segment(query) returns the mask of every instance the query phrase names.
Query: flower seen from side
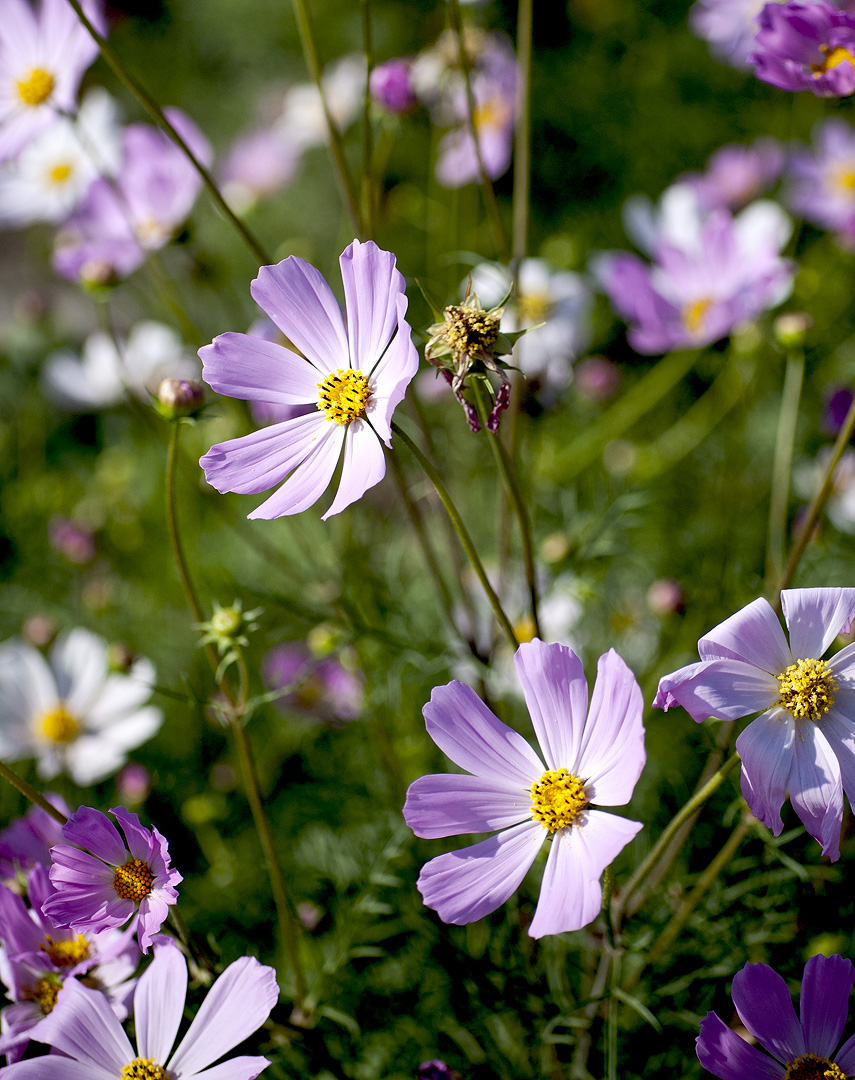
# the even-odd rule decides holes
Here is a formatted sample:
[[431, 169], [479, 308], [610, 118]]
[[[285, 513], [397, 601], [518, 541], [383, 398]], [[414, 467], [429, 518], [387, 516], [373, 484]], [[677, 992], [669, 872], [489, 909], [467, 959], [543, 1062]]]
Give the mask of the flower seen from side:
[[707, 212], [717, 209], [737, 211], [769, 191], [781, 175], [785, 162], [784, 148], [778, 140], [770, 137], [760, 137], [750, 145], [728, 144], [718, 149], [710, 157], [703, 173], [686, 173], [678, 182], [690, 185], [696, 193], [701, 210]]
[[789, 181], [785, 193], [787, 204], [794, 212], [818, 227], [834, 232], [841, 243], [848, 247], [855, 247], [855, 129], [842, 118], [829, 118], [816, 125], [813, 134], [813, 148], [798, 147], [791, 156], [788, 172]]
[[821, 97], [845, 97], [855, 91], [855, 16], [824, 0], [789, 0], [785, 3], [771, 2], [765, 4], [758, 17], [759, 27], [749, 59], [758, 78], [780, 89], [794, 91], [807, 90]]
[[767, 1053], [740, 1037], [712, 1011], [702, 1020], [696, 1044], [698, 1058], [706, 1070], [723, 1080], [842, 1080], [855, 1073], [855, 1036], [840, 1045], [849, 1010], [849, 997], [855, 977], [855, 968], [850, 961], [838, 955], [827, 957], [820, 955], [808, 959], [801, 982], [800, 1011], [798, 1018], [786, 982], [778, 973], [763, 963], [747, 964], [734, 976], [732, 987], [733, 1001], [742, 1024]]
[[597, 917], [603, 899], [600, 878], [605, 868], [640, 830], [641, 824], [594, 808], [628, 803], [645, 761], [641, 692], [633, 675], [613, 650], [601, 657], [589, 710], [587, 685], [579, 658], [571, 649], [536, 639], [519, 647], [514, 659], [545, 764], [522, 737], [499, 721], [468, 685], [456, 681], [435, 689], [423, 712], [429, 734], [452, 761], [472, 774], [425, 775], [410, 786], [403, 815], [417, 836], [429, 838], [503, 830], [471, 847], [439, 856], [423, 867], [417, 884], [424, 900], [446, 923], [465, 924], [481, 918], [499, 907], [518, 888], [545, 841], [551, 841], [539, 899], [529, 932], [534, 938], [579, 929]]
[[276, 265], [262, 267], [251, 288], [253, 298], [304, 356], [281, 345], [245, 334], [225, 333], [200, 350], [204, 378], [219, 394], [277, 405], [313, 405], [311, 412], [212, 447], [200, 461], [209, 483], [218, 490], [255, 494], [280, 485], [249, 517], [270, 519], [303, 511], [316, 502], [328, 486], [343, 453], [342, 475], [335, 498], [323, 518], [339, 513], [381, 480], [386, 473], [383, 445], [391, 445], [391, 418], [419, 364], [406, 316], [407, 300], [394, 255], [369, 242], [354, 241], [340, 257], [347, 316], [346, 325], [332, 290], [312, 264], [293, 256]]
[[88, 807], [81, 807], [63, 827], [63, 843], [50, 850], [53, 862], [49, 877], [56, 892], [44, 902], [43, 912], [60, 925], [70, 927], [78, 933], [95, 933], [127, 924], [132, 918], [136, 919], [141, 950], [147, 952], [153, 938], [167, 917], [168, 907], [177, 902], [177, 886], [183, 878], [170, 864], [167, 841], [155, 828], [148, 830], [141, 825], [137, 816], [120, 806], [110, 811], [122, 827], [123, 837], [105, 814]]
[[764, 598], [755, 600], [709, 632], [698, 643], [701, 660], [662, 678], [653, 705], [666, 710], [680, 704], [698, 723], [711, 716], [731, 721], [760, 711], [760, 715], [740, 734], [735, 744], [742, 762], [741, 790], [752, 812], [777, 836], [784, 829], [780, 812], [787, 794], [808, 832], [822, 844], [823, 854], [838, 859], [844, 790], [852, 803], [855, 798], [855, 645], [849, 645], [827, 660], [821, 659], [839, 634], [848, 632], [855, 615], [855, 589], [847, 588], [786, 589], [781, 595], [782, 608], [789, 631], [789, 643], [771, 606]]
[[352, 661], [346, 665], [338, 655], [317, 656], [304, 644], [295, 642], [276, 645], [265, 656], [262, 668], [263, 681], [270, 689], [287, 691], [275, 699], [275, 704], [285, 710], [291, 710], [308, 717], [313, 717], [331, 724], [339, 724], [355, 719], [362, 710], [364, 698], [364, 679]]

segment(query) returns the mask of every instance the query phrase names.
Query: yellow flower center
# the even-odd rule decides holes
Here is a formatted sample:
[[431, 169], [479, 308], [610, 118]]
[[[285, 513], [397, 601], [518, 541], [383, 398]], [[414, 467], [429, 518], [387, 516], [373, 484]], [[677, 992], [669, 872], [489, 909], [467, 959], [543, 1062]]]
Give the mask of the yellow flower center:
[[121, 1069], [121, 1080], [168, 1080], [168, 1074], [165, 1069], [152, 1058], [144, 1058], [138, 1057]]
[[533, 293], [525, 295], [520, 295], [518, 299], [518, 308], [521, 321], [534, 324], [545, 321], [548, 317], [553, 305], [549, 295], [544, 293]]
[[53, 1009], [56, 1003], [58, 993], [62, 985], [61, 979], [57, 975], [47, 974], [38, 980], [33, 989], [26, 994], [26, 998], [37, 1003], [41, 1009], [43, 1015], [48, 1015]]
[[784, 1080], [845, 1080], [845, 1075], [837, 1065], [828, 1059], [812, 1053], [808, 1053], [799, 1057], [787, 1065], [784, 1075]]
[[325, 412], [329, 421], [345, 425], [365, 414], [366, 403], [371, 395], [368, 379], [360, 370], [348, 369], [339, 369], [329, 375], [321, 382], [317, 384], [319, 389], [318, 408]]
[[533, 819], [540, 822], [551, 832], [555, 832], [572, 824], [574, 820], [588, 805], [583, 781], [564, 768], [556, 770], [547, 770], [538, 781], [532, 784], [531, 793], [533, 802], [531, 807]]
[[48, 177], [50, 183], [59, 186], [66, 182], [73, 172], [73, 167], [71, 163], [63, 162], [55, 165], [49, 170]]
[[28, 79], [17, 81], [17, 88], [21, 99], [27, 106], [37, 106], [43, 104], [52, 94], [55, 84], [53, 76], [48, 72], [39, 68], [31, 69]]
[[55, 942], [50, 935], [46, 936], [45, 941], [39, 946], [40, 950], [45, 952], [52, 963], [59, 967], [71, 967], [90, 957], [89, 945], [84, 935], [78, 934], [73, 940]]
[[74, 740], [79, 731], [79, 724], [61, 702], [56, 708], [42, 715], [37, 722], [37, 729], [43, 737], [57, 744], [67, 744]]
[[121, 867], [117, 867], [114, 874], [113, 887], [120, 898], [139, 902], [150, 894], [154, 878], [148, 866], [139, 859], [131, 859]]
[[855, 57], [849, 50], [842, 46], [836, 46], [832, 47], [825, 45], [820, 45], [819, 49], [823, 53], [825, 58], [821, 64], [814, 64], [810, 65], [814, 73], [814, 77], [818, 78], [823, 74], [844, 62], [848, 62], [855, 67]]
[[535, 628], [533, 620], [530, 615], [524, 615], [514, 626], [515, 634], [519, 643], [529, 642], [535, 638]]
[[834, 171], [831, 177], [831, 185], [840, 192], [850, 197], [855, 190], [855, 167], [851, 165], [843, 165]]
[[795, 718], [806, 718], [816, 722], [834, 705], [834, 693], [838, 688], [838, 684], [834, 679], [829, 664], [825, 661], [813, 659], [797, 660], [778, 676], [780, 697], [776, 704], [784, 706]]
[[714, 301], [709, 298], [702, 298], [694, 302], [685, 304], [682, 311], [682, 321], [685, 328], [690, 334], [697, 334], [702, 331], [704, 322], [707, 314]]
[[444, 311], [446, 322], [444, 335], [453, 352], [474, 355], [491, 352], [499, 333], [500, 315], [488, 313], [479, 309], [459, 305], [447, 306]]

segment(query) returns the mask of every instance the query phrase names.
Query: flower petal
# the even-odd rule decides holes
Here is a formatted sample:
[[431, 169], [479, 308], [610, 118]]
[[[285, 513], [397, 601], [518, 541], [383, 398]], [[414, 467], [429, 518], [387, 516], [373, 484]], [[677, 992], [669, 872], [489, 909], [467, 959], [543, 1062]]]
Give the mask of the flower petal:
[[455, 774], [431, 774], [420, 778], [410, 785], [403, 811], [406, 822], [418, 837], [433, 838], [473, 833], [489, 832], [515, 825], [531, 817], [531, 797], [529, 792], [519, 786], [493, 778]]
[[749, 1032], [772, 1054], [779, 1060], [786, 1063], [806, 1053], [805, 1040], [794, 1010], [791, 995], [783, 978], [766, 964], [758, 963], [745, 965], [734, 977], [732, 985], [732, 997], [740, 1019]]
[[50, 652], [50, 661], [55, 674], [60, 698], [65, 702], [73, 715], [85, 715], [107, 677], [107, 644], [101, 637], [83, 628], [77, 628], [59, 637]]
[[837, 955], [829, 957], [817, 955], [807, 961], [801, 985], [800, 1006], [800, 1020], [806, 1046], [809, 1051], [823, 1057], [830, 1058], [838, 1044], [848, 1017], [850, 992], [855, 981], [855, 966], [848, 960]]
[[170, 1072], [187, 1074], [199, 1072], [249, 1036], [266, 1020], [278, 999], [279, 993], [274, 970], [259, 963], [256, 958], [248, 956], [231, 963], [212, 986], [185, 1036], [166, 1068]]
[[340, 369], [350, 367], [348, 345], [340, 309], [332, 290], [318, 270], [307, 262], [293, 255], [276, 265], [261, 267], [257, 277], [251, 284], [250, 291], [256, 302], [295, 346], [324, 374]]
[[795, 658], [819, 658], [825, 653], [837, 635], [847, 630], [855, 617], [855, 588], [814, 588], [785, 590], [781, 594], [782, 609], [789, 629], [791, 650]]
[[85, 987], [74, 979], [67, 979], [59, 993], [55, 1007], [39, 1024], [38, 1039], [99, 1071], [106, 1070], [116, 1077], [121, 1075], [121, 1070], [136, 1057], [129, 1041], [103, 993]]
[[336, 468], [346, 434], [339, 425], [329, 424], [329, 428], [336, 428], [320, 435], [315, 445], [274, 494], [248, 515], [250, 519], [262, 518], [268, 520], [301, 512], [316, 502], [328, 487]]
[[115, 1080], [115, 1073], [107, 1070], [60, 1055], [46, 1055], [16, 1063], [3, 1070], [4, 1080]]
[[782, 1080], [783, 1074], [781, 1066], [740, 1037], [713, 1012], [709, 1012], [700, 1025], [700, 1033], [696, 1040], [697, 1055], [703, 1068], [724, 1080]]
[[725, 659], [740, 660], [778, 676], [793, 660], [780, 623], [768, 602], [762, 598], [758, 598], [715, 627], [698, 642], [699, 652], [702, 660]]
[[398, 295], [398, 328], [396, 334], [369, 378], [372, 394], [367, 407], [368, 416], [375, 430], [386, 445], [390, 445], [392, 417], [395, 409], [403, 398], [407, 387], [418, 370], [419, 362], [418, 353], [412, 339], [411, 327], [404, 317], [407, 309], [407, 299], [405, 295]]
[[355, 239], [340, 256], [340, 265], [344, 289], [351, 368], [362, 370], [365, 375], [370, 373], [389, 342], [397, 324], [397, 299], [405, 290], [404, 278], [396, 268], [396, 258], [392, 253], [379, 248], [373, 241], [361, 242]]
[[839, 845], [843, 806], [843, 794], [839, 764], [829, 743], [816, 724], [807, 720], [796, 720], [795, 725], [794, 753], [787, 785], [792, 804], [808, 832], [823, 845], [823, 854], [834, 860], [839, 859]]
[[203, 379], [218, 393], [235, 398], [286, 404], [314, 404], [318, 401], [321, 373], [312, 364], [285, 347], [258, 337], [237, 333], [225, 333], [214, 338], [212, 343], [200, 349], [198, 353], [203, 362]]
[[834, 706], [818, 723], [818, 727], [825, 737], [834, 753], [840, 769], [843, 788], [851, 804], [855, 805], [855, 723]]
[[433, 689], [430, 701], [423, 708], [427, 731], [438, 747], [456, 764], [477, 776], [487, 779], [496, 778], [507, 783], [521, 785], [525, 790], [543, 775], [544, 766], [526, 741], [521, 736], [496, 718], [470, 686], [457, 681]]
[[182, 1017], [188, 981], [186, 962], [179, 949], [169, 939], [161, 937], [155, 944], [153, 960], [137, 983], [134, 999], [134, 1018], [139, 1057], [150, 1058], [161, 1064], [168, 1060]]
[[743, 795], [752, 811], [776, 836], [784, 829], [780, 811], [786, 796], [786, 787], [794, 754], [795, 728], [793, 719], [784, 709], [776, 708], [761, 715], [742, 732], [735, 743], [742, 762], [741, 785]]
[[376, 434], [365, 421], [358, 419], [353, 421], [347, 426], [344, 442], [344, 451], [341, 476], [338, 489], [333, 503], [322, 517], [325, 521], [331, 516], [340, 512], [357, 500], [369, 489], [381, 481], [385, 474], [385, 457], [382, 445]]
[[611, 650], [600, 658], [587, 721], [580, 749], [580, 771], [590, 788], [591, 800], [600, 805], [623, 805], [629, 801], [646, 761], [642, 717], [644, 708], [642, 694], [634, 675], [616, 652]]
[[513, 658], [537, 739], [549, 769], [567, 768], [573, 775], [578, 775], [580, 754], [588, 702], [588, 689], [581, 661], [574, 651], [560, 644], [546, 644], [538, 638], [520, 646]]
[[114, 866], [124, 865], [129, 853], [117, 829], [105, 814], [90, 807], [82, 806], [69, 818], [63, 829], [63, 837], [69, 843], [83, 848], [103, 861]]
[[[254, 1080], [271, 1062], [262, 1056], [237, 1056], [204, 1071], [194, 1074], [194, 1078], [205, 1078], [205, 1080]], [[180, 1080], [180, 1076], [175, 1079]]]
[[447, 853], [428, 862], [421, 871], [417, 885], [426, 906], [435, 910], [444, 922], [459, 925], [474, 922], [498, 908], [516, 890], [534, 861], [545, 837], [545, 832], [539, 823], [530, 820], [466, 848]]
[[699, 723], [711, 716], [726, 720], [733, 720], [774, 705], [780, 694], [777, 680], [760, 668], [743, 661], [726, 658], [720, 658], [689, 665], [661, 678], [654, 705], [667, 709], [678, 703]]

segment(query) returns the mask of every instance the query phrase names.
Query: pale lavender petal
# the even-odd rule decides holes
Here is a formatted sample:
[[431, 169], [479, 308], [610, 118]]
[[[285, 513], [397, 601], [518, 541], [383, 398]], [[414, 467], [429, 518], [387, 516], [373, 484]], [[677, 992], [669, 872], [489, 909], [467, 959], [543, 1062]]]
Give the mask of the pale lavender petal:
[[340, 309], [332, 290], [318, 270], [307, 262], [293, 255], [278, 264], [261, 267], [257, 277], [251, 284], [251, 293], [256, 302], [295, 346], [324, 374], [350, 367], [348, 345]]
[[156, 847], [153, 833], [141, 825], [138, 815], [129, 811], [122, 806], [110, 808], [110, 812], [117, 819], [125, 835], [130, 853], [132, 858], [149, 863]]
[[812, 588], [787, 590], [781, 593], [782, 609], [789, 629], [791, 650], [795, 658], [820, 658], [839, 634], [847, 631], [855, 616], [855, 588]]
[[78, 845], [104, 861], [115, 866], [123, 865], [127, 861], [128, 852], [117, 829], [109, 819], [101, 812], [89, 807], [83, 806], [74, 813], [63, 828], [63, 837], [70, 844]]
[[792, 717], [780, 707], [761, 715], [742, 732], [735, 743], [742, 762], [741, 784], [742, 792], [753, 814], [767, 826], [776, 836], [784, 829], [780, 811], [786, 796], [786, 787], [795, 751], [795, 727]]
[[793, 662], [780, 622], [766, 599], [758, 598], [718, 625], [701, 639], [698, 644], [701, 660], [726, 658], [744, 661], [777, 676]]
[[114, 1078], [121, 1075], [121, 1070], [136, 1057], [129, 1041], [103, 993], [85, 987], [73, 979], [67, 979], [60, 991], [54, 1009], [39, 1025], [39, 1040], [47, 1043], [65, 1054], [99, 1070], [107, 1070]]
[[444, 854], [428, 862], [421, 871], [417, 885], [426, 906], [436, 910], [442, 920], [450, 924], [461, 925], [478, 920], [502, 905], [518, 887], [534, 860], [545, 838], [545, 832], [539, 823], [530, 821], [511, 828], [467, 848]]
[[366, 375], [371, 372], [389, 342], [397, 323], [397, 299], [405, 290], [404, 278], [396, 268], [395, 254], [379, 248], [372, 240], [362, 243], [355, 239], [340, 256], [340, 265], [344, 288], [351, 367], [361, 370]]
[[328, 431], [320, 434], [314, 447], [274, 494], [248, 515], [250, 519], [262, 518], [268, 520], [278, 517], [299, 513], [315, 503], [328, 487], [339, 459], [345, 434], [341, 425], [328, 422]]
[[[203, 1078], [207, 1080], [254, 1080], [271, 1062], [262, 1056], [238, 1056], [203, 1071], [193, 1074], [196, 1079]], [[180, 1076], [175, 1079], [180, 1080]]]
[[372, 395], [367, 407], [367, 414], [375, 430], [386, 445], [391, 445], [391, 422], [394, 411], [403, 398], [407, 387], [418, 370], [419, 362], [418, 353], [412, 339], [411, 327], [404, 317], [407, 309], [407, 296], [399, 295], [397, 299], [398, 319], [398, 331], [369, 378]]
[[750, 663], [731, 659], [712, 659], [689, 665], [661, 679], [655, 705], [667, 708], [679, 703], [698, 723], [713, 715], [724, 720], [732, 720], [773, 706], [780, 696], [779, 686], [776, 678]]
[[340, 512], [357, 500], [369, 489], [381, 481], [385, 474], [385, 457], [382, 445], [376, 434], [365, 421], [358, 419], [348, 423], [344, 440], [344, 451], [341, 476], [335, 499], [322, 518], [323, 521]]
[[139, 980], [135, 993], [134, 1015], [137, 1043], [139, 1056], [152, 1059], [162, 1064], [168, 1059], [181, 1021], [187, 989], [187, 966], [184, 958], [177, 946], [167, 939], [161, 938], [155, 946], [153, 960]]
[[783, 1080], [783, 1067], [740, 1037], [713, 1012], [709, 1012], [700, 1025], [700, 1033], [696, 1040], [697, 1054], [702, 1067], [723, 1080]]
[[278, 999], [279, 993], [274, 970], [261, 964], [255, 957], [243, 957], [230, 965], [212, 986], [185, 1036], [167, 1067], [168, 1071], [180, 1074], [196, 1073], [211, 1064], [250, 1035], [266, 1020]]
[[792, 804], [808, 832], [823, 845], [823, 854], [835, 861], [839, 856], [839, 844], [843, 807], [843, 794], [839, 764], [826, 738], [813, 722], [806, 720], [796, 720], [795, 725], [794, 753], [788, 780], [788, 790]]
[[[837, 679], [848, 682], [851, 688], [855, 689], [855, 652], [855, 642], [842, 649], [828, 660], [829, 667]], [[855, 712], [855, 700], [852, 705]]]
[[106, 1069], [59, 1055], [46, 1055], [14, 1064], [0, 1070], [4, 1080], [116, 1080], [116, 1074]]
[[588, 701], [588, 689], [581, 661], [574, 651], [560, 644], [546, 644], [538, 638], [520, 646], [513, 658], [537, 739], [549, 769], [566, 768], [575, 775], [580, 775], [580, 747], [582, 742]]
[[546, 769], [524, 738], [496, 718], [470, 686], [457, 681], [433, 689], [430, 701], [423, 708], [427, 731], [439, 748], [456, 764], [477, 776], [487, 779], [494, 778], [530, 789], [532, 783], [540, 779]]
[[829, 957], [818, 955], [810, 958], [806, 964], [801, 985], [800, 1006], [800, 1020], [806, 1046], [809, 1052], [831, 1059], [841, 1037], [848, 1017], [850, 992], [855, 981], [855, 967], [849, 960], [837, 955]]
[[732, 997], [742, 1023], [761, 1045], [782, 1062], [789, 1062], [806, 1053], [804, 1037], [793, 1006], [791, 995], [783, 978], [767, 965], [760, 963], [745, 965], [734, 977], [732, 985]]
[[403, 812], [406, 822], [418, 837], [433, 838], [473, 833], [489, 832], [515, 825], [531, 817], [531, 796], [529, 791], [499, 779], [457, 774], [429, 774], [418, 779], [409, 787]]
[[640, 823], [590, 809], [580, 824], [570, 826], [554, 834], [535, 915], [528, 933], [535, 938], [579, 929], [593, 921], [600, 912], [602, 904], [601, 876], [604, 870], [642, 827]]
[[203, 378], [217, 393], [236, 398], [290, 405], [316, 403], [319, 395], [318, 385], [322, 378], [321, 372], [303, 358], [280, 345], [255, 336], [230, 332], [215, 337], [212, 343], [200, 349], [198, 353], [203, 363]]
[[837, 760], [840, 770], [843, 788], [851, 804], [855, 805], [855, 723], [833, 706], [818, 722], [818, 727], [827, 740]]
[[628, 802], [646, 761], [644, 745], [643, 698], [635, 677], [623, 660], [613, 649], [600, 658], [588, 717], [580, 749], [580, 772], [591, 792], [591, 801], [601, 805], [622, 805]]
[[168, 916], [168, 907], [177, 901], [177, 891], [170, 886], [157, 892], [153, 892], [141, 902], [138, 914], [139, 945], [143, 953], [147, 953], [150, 946], [166, 920]]

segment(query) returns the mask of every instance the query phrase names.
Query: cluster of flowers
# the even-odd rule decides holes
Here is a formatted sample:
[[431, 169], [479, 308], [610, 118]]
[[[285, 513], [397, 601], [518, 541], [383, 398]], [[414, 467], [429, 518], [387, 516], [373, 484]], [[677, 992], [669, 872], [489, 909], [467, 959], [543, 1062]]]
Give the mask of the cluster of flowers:
[[[144, 263], [148, 253], [166, 244], [191, 211], [202, 182], [184, 153], [164, 133], [147, 124], [120, 125], [117, 106], [105, 91], [96, 87], [78, 104], [77, 96], [82, 76], [97, 54], [97, 47], [69, 4], [45, 0], [37, 11], [25, 0], [9, 0], [0, 29], [0, 222], [21, 226], [44, 221], [58, 226], [52, 263], [61, 276], [98, 286], [126, 277]], [[207, 164], [212, 156], [208, 143], [188, 117], [178, 110], [168, 109], [169, 120], [199, 160]], [[88, 17], [101, 33], [107, 32], [100, 0], [89, 0], [84, 6]]]

